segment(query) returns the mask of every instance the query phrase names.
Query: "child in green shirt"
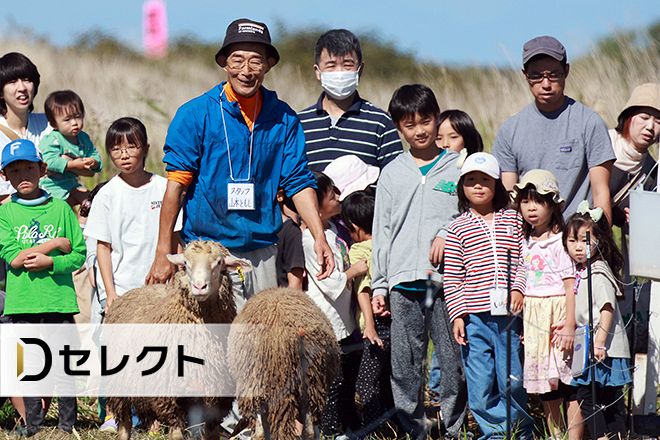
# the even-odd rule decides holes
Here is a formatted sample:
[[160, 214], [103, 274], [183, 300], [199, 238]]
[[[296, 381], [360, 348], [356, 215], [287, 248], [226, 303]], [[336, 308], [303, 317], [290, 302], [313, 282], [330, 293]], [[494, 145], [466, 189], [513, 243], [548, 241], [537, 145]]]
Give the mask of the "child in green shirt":
[[[39, 179], [45, 174], [46, 168], [40, 153], [30, 140], [20, 139], [6, 145], [2, 151], [0, 167], [5, 178], [9, 181], [16, 191], [9, 203], [0, 206], [0, 256], [8, 265], [6, 288], [5, 314], [14, 323], [52, 324], [73, 323], [73, 315], [79, 312], [71, 273], [81, 267], [85, 259], [85, 243], [76, 216], [65, 201], [53, 198], [45, 191], [39, 188]], [[25, 403], [28, 434], [36, 433], [41, 427], [44, 416], [40, 397], [25, 397]], [[76, 397], [59, 397], [59, 428], [71, 433], [76, 420]]]

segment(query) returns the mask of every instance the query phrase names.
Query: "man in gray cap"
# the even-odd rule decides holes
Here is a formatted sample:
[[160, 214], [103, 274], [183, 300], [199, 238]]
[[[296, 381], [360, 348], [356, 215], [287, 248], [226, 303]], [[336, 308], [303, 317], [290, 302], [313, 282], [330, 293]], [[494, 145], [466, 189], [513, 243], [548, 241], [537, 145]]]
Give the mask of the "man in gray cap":
[[609, 188], [610, 169], [615, 158], [605, 122], [595, 112], [564, 94], [565, 84], [569, 71], [565, 47], [556, 39], [549, 36], [541, 36], [528, 41], [523, 48], [523, 74], [534, 97], [534, 101], [504, 123], [497, 134], [493, 147], [493, 153], [498, 160], [502, 170], [502, 181], [508, 190], [512, 189], [519, 176], [532, 169], [545, 169], [551, 171], [559, 181], [561, 195], [565, 200], [564, 217], [573, 214], [582, 200], [591, 199], [594, 205], [602, 208], [611, 220], [611, 208]]
[[334, 270], [334, 257], [325, 237], [318, 210], [314, 177], [307, 167], [304, 133], [295, 112], [274, 93], [262, 86], [266, 74], [279, 60], [279, 55], [272, 43], [266, 24], [247, 19], [237, 19], [228, 26], [223, 44], [215, 57], [217, 64], [227, 73], [227, 80], [180, 107], [169, 127], [164, 147], [164, 161], [168, 175], [168, 183], [161, 210], [158, 244], [154, 262], [147, 278], [148, 283], [163, 283], [173, 275], [173, 268], [166, 255], [176, 251], [173, 229], [180, 207], [184, 208], [184, 222], [180, 237], [184, 243], [199, 239], [221, 242], [233, 255], [252, 261], [253, 271], [232, 275], [239, 308], [242, 300], [263, 289], [277, 286], [275, 265], [277, 233], [281, 226], [281, 217], [276, 201], [276, 191], [281, 188], [291, 197], [300, 215], [313, 235], [321, 273], [309, 275], [326, 278]]

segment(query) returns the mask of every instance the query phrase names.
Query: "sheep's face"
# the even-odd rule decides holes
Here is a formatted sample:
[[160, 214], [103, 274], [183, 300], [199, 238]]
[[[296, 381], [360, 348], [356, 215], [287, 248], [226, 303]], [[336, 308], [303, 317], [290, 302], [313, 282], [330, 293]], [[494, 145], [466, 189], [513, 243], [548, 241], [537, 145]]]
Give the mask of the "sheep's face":
[[182, 254], [168, 255], [169, 261], [180, 266], [184, 266], [189, 282], [189, 288], [190, 292], [197, 301], [202, 302], [206, 301], [211, 295], [217, 295], [220, 288], [222, 273], [225, 269], [229, 271], [236, 271], [239, 267], [244, 271], [249, 271], [252, 267], [250, 262], [246, 260], [237, 258], [230, 255], [224, 256], [211, 253], [198, 253], [186, 252]]

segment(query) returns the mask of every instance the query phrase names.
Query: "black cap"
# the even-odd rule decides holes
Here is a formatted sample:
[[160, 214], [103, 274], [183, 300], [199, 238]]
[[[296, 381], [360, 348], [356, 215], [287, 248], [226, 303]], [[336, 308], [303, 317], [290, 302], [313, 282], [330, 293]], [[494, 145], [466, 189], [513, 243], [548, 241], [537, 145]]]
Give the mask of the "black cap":
[[256, 43], [265, 45], [267, 50], [268, 56], [275, 59], [275, 65], [279, 61], [280, 57], [278, 52], [275, 47], [271, 44], [271, 39], [267, 24], [244, 18], [234, 20], [227, 28], [223, 44], [217, 53], [215, 59], [219, 66], [224, 67], [224, 65], [220, 63], [219, 58], [222, 56], [226, 57], [229, 46], [236, 43]]
[[537, 55], [547, 55], [558, 61], [566, 60], [566, 51], [563, 45], [556, 38], [549, 36], [540, 36], [526, 42], [523, 47], [523, 51], [522, 55], [523, 67], [532, 58]]

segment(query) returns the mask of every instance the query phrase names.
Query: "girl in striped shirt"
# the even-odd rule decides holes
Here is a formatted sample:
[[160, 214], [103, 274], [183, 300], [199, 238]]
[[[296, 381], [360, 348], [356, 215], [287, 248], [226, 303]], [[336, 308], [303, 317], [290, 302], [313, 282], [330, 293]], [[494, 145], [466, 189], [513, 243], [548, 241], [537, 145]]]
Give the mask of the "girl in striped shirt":
[[[467, 381], [469, 406], [485, 437], [500, 436], [506, 432], [506, 366], [507, 362], [506, 337], [509, 320], [506, 307], [508, 263], [507, 253], [511, 254], [511, 311], [517, 315], [522, 309], [526, 278], [522, 257], [523, 234], [522, 229], [522, 218], [518, 212], [507, 208], [509, 198], [500, 178], [500, 167], [494, 156], [481, 152], [470, 155], [462, 166], [457, 191], [461, 215], [449, 225], [445, 248], [444, 290], [454, 338], [461, 346]], [[519, 438], [531, 438], [533, 420], [525, 411], [527, 398], [522, 381], [521, 342], [522, 320], [515, 317], [512, 323], [511, 370], [512, 421]]]

